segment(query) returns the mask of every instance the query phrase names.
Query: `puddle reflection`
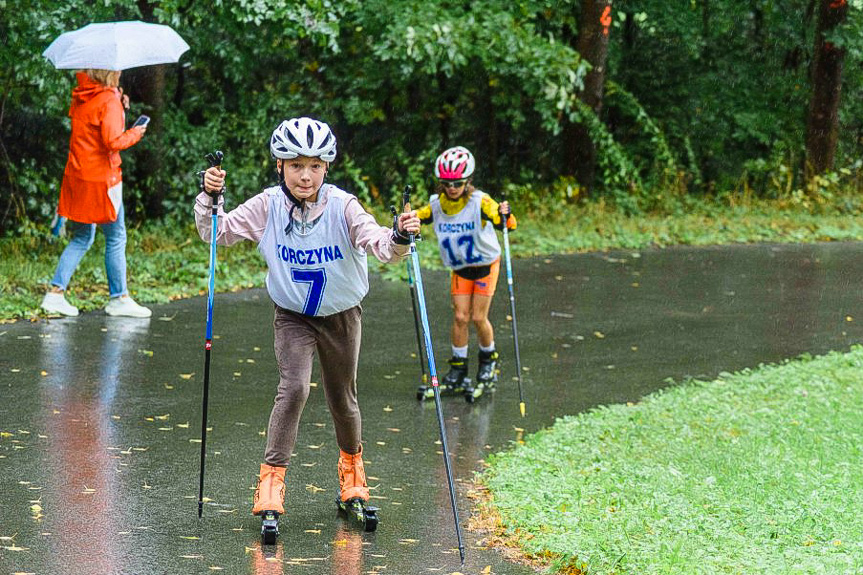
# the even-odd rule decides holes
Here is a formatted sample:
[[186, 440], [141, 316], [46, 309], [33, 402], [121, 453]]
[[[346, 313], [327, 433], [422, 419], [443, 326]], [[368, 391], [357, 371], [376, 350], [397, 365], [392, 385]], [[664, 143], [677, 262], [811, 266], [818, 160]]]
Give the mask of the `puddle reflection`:
[[[127, 527], [118, 522], [117, 509], [122, 507], [122, 501], [118, 501], [123, 474], [122, 447], [117, 445], [111, 413], [118, 390], [122, 385], [123, 366], [136, 351], [138, 339], [146, 335], [149, 320], [135, 320], [134, 325], [110, 317], [100, 346], [82, 345], [76, 338], [77, 324], [70, 321], [52, 322], [45, 327], [41, 345], [42, 363], [48, 373], [40, 383], [48, 446], [45, 455], [43, 472], [46, 480], [55, 489], [47, 490], [41, 504], [45, 516], [39, 518], [43, 523], [57, 563], [54, 572], [81, 573], [114, 573], [120, 571], [117, 559], [125, 554], [118, 547], [118, 533]], [[96, 373], [87, 368], [93, 365], [101, 366]]]

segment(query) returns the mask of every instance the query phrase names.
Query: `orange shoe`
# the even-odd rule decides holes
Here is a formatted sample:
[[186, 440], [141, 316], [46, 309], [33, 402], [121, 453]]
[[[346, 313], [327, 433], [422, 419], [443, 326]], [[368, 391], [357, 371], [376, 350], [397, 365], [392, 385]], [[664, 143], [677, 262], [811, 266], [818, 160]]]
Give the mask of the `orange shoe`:
[[356, 454], [349, 454], [341, 450], [338, 465], [338, 473], [340, 485], [340, 497], [341, 501], [346, 502], [354, 498], [358, 498], [364, 501], [369, 501], [369, 490], [367, 486], [366, 478], [362, 456], [362, 446], [360, 446], [360, 451]]
[[263, 463], [260, 466], [260, 472], [258, 482], [254, 496], [253, 515], [260, 515], [266, 511], [274, 511], [280, 514], [284, 514], [284, 508], [285, 484], [284, 480], [286, 468], [274, 466]]

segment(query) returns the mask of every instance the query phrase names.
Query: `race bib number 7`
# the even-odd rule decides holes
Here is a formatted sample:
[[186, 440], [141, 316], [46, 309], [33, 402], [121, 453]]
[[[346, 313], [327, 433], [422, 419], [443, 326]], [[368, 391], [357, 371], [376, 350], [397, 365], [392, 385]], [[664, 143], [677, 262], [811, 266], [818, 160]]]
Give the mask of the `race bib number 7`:
[[301, 269], [291, 268], [291, 279], [296, 283], [305, 283], [309, 284], [309, 289], [302, 314], [314, 316], [318, 313], [326, 284], [326, 273], [325, 269]]

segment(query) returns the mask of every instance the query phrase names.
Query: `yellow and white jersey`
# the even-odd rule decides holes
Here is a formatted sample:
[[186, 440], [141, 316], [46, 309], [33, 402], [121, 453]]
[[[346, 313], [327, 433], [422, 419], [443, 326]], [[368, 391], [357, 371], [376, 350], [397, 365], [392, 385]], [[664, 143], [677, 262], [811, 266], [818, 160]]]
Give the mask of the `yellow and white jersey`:
[[[482, 204], [494, 201], [484, 192], [476, 190], [472, 194], [464, 195], [455, 202], [438, 194], [431, 196], [428, 208], [429, 214], [417, 212], [422, 221], [432, 220], [438, 240], [441, 259], [445, 266], [455, 270], [467, 267], [489, 265], [500, 257], [501, 250], [494, 227], [484, 212]], [[461, 203], [461, 209], [451, 210]], [[499, 221], [500, 216], [493, 212]]]

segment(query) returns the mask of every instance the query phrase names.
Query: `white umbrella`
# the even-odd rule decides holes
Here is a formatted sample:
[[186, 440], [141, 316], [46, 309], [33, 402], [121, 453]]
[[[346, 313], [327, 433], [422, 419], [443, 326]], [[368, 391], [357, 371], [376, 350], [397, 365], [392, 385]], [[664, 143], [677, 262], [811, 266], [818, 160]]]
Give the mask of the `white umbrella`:
[[146, 23], [139, 21], [118, 22], [90, 24], [75, 31], [63, 33], [41, 54], [52, 62], [57, 69], [89, 69], [121, 70], [142, 66], [177, 62], [180, 56], [189, 49], [189, 45], [169, 26]]

